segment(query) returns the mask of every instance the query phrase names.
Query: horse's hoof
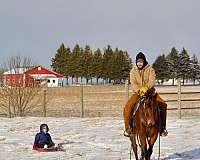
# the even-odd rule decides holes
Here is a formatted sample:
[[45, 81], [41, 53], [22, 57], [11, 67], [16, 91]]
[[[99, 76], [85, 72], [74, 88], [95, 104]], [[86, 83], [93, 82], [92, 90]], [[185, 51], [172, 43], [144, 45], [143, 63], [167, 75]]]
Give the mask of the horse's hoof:
[[126, 137], [130, 137], [130, 135], [124, 131], [124, 136]]

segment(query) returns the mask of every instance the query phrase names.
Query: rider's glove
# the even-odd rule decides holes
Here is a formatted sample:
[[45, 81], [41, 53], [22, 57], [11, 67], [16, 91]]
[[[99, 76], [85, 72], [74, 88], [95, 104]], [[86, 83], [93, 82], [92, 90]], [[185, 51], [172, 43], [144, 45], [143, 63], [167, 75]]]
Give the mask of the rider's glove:
[[141, 96], [141, 97], [145, 95], [147, 93], [148, 89], [148, 87], [141, 87], [139, 90], [139, 96]]

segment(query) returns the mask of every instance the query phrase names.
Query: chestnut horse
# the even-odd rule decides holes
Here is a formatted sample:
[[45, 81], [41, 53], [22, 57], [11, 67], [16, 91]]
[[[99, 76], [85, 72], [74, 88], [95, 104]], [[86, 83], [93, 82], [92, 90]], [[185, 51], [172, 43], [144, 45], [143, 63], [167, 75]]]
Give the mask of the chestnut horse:
[[156, 142], [160, 129], [160, 114], [158, 106], [156, 104], [156, 98], [157, 94], [153, 95], [152, 91], [148, 91], [146, 95], [142, 97], [139, 97], [139, 98], [134, 108], [133, 113], [133, 127], [135, 131], [135, 134], [131, 134], [130, 138], [133, 150], [135, 155], [135, 159], [138, 160], [137, 147], [136, 138], [138, 141], [139, 145], [141, 149], [141, 160], [150, 160], [151, 155], [152, 155], [154, 143]]

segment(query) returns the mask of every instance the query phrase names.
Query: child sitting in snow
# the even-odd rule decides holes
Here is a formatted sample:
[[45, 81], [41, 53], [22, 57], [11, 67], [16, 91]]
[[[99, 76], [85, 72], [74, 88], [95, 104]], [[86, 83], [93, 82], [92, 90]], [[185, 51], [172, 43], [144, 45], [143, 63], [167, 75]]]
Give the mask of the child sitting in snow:
[[42, 124], [40, 127], [40, 132], [36, 134], [34, 143], [33, 148], [34, 149], [40, 148], [44, 148], [45, 145], [47, 145], [47, 148], [51, 148], [51, 147], [55, 146], [55, 145], [52, 140], [50, 134], [48, 133], [49, 129], [47, 124]]

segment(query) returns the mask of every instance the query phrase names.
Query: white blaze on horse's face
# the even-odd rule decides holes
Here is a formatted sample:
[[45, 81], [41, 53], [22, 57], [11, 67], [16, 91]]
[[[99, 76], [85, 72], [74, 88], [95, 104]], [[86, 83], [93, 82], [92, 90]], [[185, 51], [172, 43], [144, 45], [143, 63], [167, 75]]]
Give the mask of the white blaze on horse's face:
[[148, 125], [151, 126], [155, 125], [156, 122], [154, 114], [154, 110], [152, 101], [149, 99], [145, 101], [144, 102], [143, 106], [144, 104], [144, 110], [147, 122]]

